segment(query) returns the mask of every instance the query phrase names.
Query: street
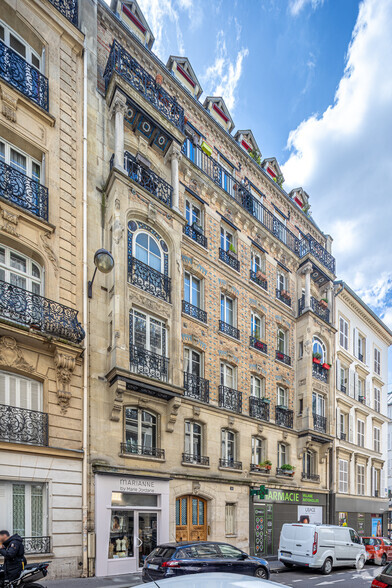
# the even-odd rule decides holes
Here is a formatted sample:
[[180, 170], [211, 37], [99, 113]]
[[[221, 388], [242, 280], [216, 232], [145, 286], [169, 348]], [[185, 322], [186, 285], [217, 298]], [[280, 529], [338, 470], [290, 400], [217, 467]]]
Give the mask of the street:
[[338, 568], [329, 575], [325, 576], [312, 570], [307, 570], [298, 568], [291, 570], [278, 569], [271, 577], [271, 581], [295, 588], [321, 587], [326, 586], [339, 587], [339, 584], [345, 588], [370, 588], [372, 580], [379, 574], [382, 568], [380, 566], [366, 565], [362, 571], [358, 571], [352, 568]]

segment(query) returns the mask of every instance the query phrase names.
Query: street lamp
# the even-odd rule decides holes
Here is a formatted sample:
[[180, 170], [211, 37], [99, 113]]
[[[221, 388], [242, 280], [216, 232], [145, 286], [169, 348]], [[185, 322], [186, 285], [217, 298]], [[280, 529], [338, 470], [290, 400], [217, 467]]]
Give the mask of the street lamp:
[[92, 298], [92, 288], [96, 273], [97, 269], [101, 272], [105, 274], [110, 273], [114, 266], [114, 259], [110, 252], [105, 249], [98, 249], [95, 254], [94, 257], [95, 270], [91, 281], [88, 282], [88, 298]]

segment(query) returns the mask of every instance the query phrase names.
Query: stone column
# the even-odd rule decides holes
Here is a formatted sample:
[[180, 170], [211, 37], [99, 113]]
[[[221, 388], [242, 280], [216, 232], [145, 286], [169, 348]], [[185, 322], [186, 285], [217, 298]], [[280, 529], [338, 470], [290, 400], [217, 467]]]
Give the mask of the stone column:
[[127, 109], [125, 96], [117, 91], [112, 102], [112, 118], [114, 115], [115, 121], [115, 138], [114, 161], [114, 167], [124, 172], [124, 116]]
[[180, 146], [173, 142], [171, 149], [170, 155], [171, 167], [171, 182], [173, 189], [173, 196], [172, 207], [176, 212], [180, 212], [179, 207], [179, 179], [178, 168], [179, 162], [182, 157], [181, 150]]
[[304, 310], [306, 310], [310, 308], [311, 304], [311, 279], [310, 275], [312, 269], [310, 265], [309, 265], [304, 268], [305, 278], [305, 306]]

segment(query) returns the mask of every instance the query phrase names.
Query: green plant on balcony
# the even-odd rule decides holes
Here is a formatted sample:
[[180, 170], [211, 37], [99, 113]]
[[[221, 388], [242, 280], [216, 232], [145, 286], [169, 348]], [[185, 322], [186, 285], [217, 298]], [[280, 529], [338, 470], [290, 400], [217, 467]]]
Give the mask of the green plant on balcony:
[[319, 302], [319, 304], [322, 308], [327, 309], [328, 309], [328, 300], [326, 298], [322, 298]]
[[235, 248], [233, 244], [231, 243], [230, 242], [229, 248], [227, 252], [227, 253], [233, 257], [237, 258], [237, 253]]
[[281, 469], [285, 474], [290, 475], [294, 475], [295, 468], [296, 467], [290, 464], [283, 464], [281, 467]]
[[262, 162], [261, 161], [261, 156], [260, 152], [256, 149], [252, 149], [254, 150], [248, 151], [249, 156], [260, 166]]
[[259, 463], [259, 468], [261, 468], [267, 470], [271, 470], [272, 466], [272, 462], [269, 460], [264, 460], [263, 462]]
[[319, 364], [321, 363], [322, 355], [320, 353], [316, 352], [314, 352], [313, 355], [313, 363]]

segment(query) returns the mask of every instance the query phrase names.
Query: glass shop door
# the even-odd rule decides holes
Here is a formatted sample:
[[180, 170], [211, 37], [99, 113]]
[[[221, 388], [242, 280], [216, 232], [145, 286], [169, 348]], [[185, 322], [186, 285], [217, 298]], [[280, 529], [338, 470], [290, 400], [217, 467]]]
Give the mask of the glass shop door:
[[158, 512], [146, 512], [138, 511], [135, 512], [137, 524], [134, 531], [138, 530], [138, 534], [135, 537], [135, 549], [137, 550], [136, 555], [138, 559], [138, 567], [143, 568], [145, 558], [150, 554], [157, 545], [158, 539]]

